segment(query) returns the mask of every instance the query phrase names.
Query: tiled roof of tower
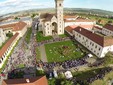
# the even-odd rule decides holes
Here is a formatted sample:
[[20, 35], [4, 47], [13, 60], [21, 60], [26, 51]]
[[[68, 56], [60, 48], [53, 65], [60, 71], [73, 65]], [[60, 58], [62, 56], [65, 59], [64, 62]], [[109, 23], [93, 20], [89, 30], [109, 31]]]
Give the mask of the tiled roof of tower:
[[9, 39], [6, 43], [0, 50], [0, 56], [1, 58], [3, 54], [4, 56], [4, 54], [8, 48], [12, 43], [19, 34], [20, 33], [17, 33]]
[[109, 24], [107, 24], [103, 27], [109, 30], [113, 31], [113, 25]]
[[47, 76], [42, 76], [44, 77], [39, 77], [26, 79], [25, 78], [23, 79], [13, 79], [3, 80], [3, 81], [2, 85], [48, 85], [48, 83], [46, 77]]
[[10, 24], [0, 26], [0, 28], [5, 29], [9, 28], [13, 30], [14, 31], [18, 31], [23, 29], [27, 24], [25, 22], [19, 21], [21, 22]]

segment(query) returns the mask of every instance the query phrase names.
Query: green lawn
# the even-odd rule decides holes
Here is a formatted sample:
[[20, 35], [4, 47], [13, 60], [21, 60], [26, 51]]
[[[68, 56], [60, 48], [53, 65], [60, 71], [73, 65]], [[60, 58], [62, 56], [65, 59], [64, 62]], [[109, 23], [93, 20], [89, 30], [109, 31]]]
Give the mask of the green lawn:
[[65, 41], [61, 42], [58, 42], [50, 44], [47, 44], [45, 45], [46, 53], [48, 61], [49, 62], [54, 62], [54, 61], [58, 62], [62, 62], [66, 60], [68, 60], [80, 58], [84, 56], [84, 53], [82, 52], [81, 51], [78, 47], [77, 49], [77, 46], [74, 45], [72, 41]]
[[24, 64], [20, 64], [19, 66], [18, 64], [18, 68], [22, 68], [25, 67]]
[[[92, 78], [98, 74], [101, 74], [102, 71], [100, 70], [104, 70], [110, 68], [108, 67], [104, 67], [102, 68], [98, 68], [90, 70], [85, 71], [81, 72], [83, 71], [79, 72], [81, 71], [73, 73], [73, 76], [77, 78], [77, 80], [79, 80], [84, 81], [85, 85], [87, 85], [87, 82], [85, 82], [86, 79], [91, 78]], [[97, 84], [100, 85], [104, 85], [102, 84]], [[106, 74], [107, 74], [107, 73], [106, 72]]]
[[28, 44], [30, 41], [31, 34], [32, 32], [32, 28], [28, 28], [27, 34], [25, 39]]
[[37, 46], [36, 51], [36, 57], [37, 61], [40, 60], [41, 57], [40, 54], [39, 48]]
[[37, 32], [36, 37], [37, 42], [39, 42], [52, 39], [52, 36], [46, 36], [48, 37], [43, 36], [43, 33], [41, 32]]
[[63, 35], [59, 35], [59, 37], [64, 38], [64, 37], [68, 37], [68, 35], [66, 34], [61, 34]]

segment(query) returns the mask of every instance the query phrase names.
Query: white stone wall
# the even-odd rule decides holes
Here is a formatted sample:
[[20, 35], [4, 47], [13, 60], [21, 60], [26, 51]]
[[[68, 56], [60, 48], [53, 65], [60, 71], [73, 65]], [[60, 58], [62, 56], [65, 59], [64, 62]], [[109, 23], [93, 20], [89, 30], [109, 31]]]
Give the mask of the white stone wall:
[[61, 35], [59, 34], [64, 34], [64, 24], [63, 11], [63, 0], [56, 0], [56, 7], [57, 19], [57, 24], [58, 28], [57, 26], [58, 30], [58, 34]]
[[109, 46], [107, 46], [102, 49], [102, 52], [100, 57], [104, 57], [106, 54], [107, 53], [110, 51], [113, 52], [113, 45]]
[[73, 25], [79, 25], [77, 26], [84, 25], [95, 25], [95, 22], [89, 22], [85, 21], [87, 22], [65, 22], [65, 27]]
[[109, 30], [105, 28], [103, 28], [102, 31], [102, 33], [108, 36], [109, 36], [113, 35], [113, 31]]
[[44, 35], [47, 36], [52, 35], [51, 30], [51, 24], [48, 20], [48, 22], [44, 23]]
[[15, 39], [5, 52], [3, 56], [0, 56], [0, 62], [1, 60], [0, 67], [1, 69], [3, 65], [11, 51], [15, 45], [17, 41], [18, 41], [20, 37], [18, 35]]
[[6, 41], [6, 35], [4, 31], [2, 30], [4, 29], [0, 29], [0, 47], [2, 44], [3, 43]]
[[102, 54], [101, 55], [103, 47], [93, 41], [82, 35], [75, 31], [73, 31], [74, 36], [76, 40], [84, 46], [94, 54], [100, 58]]

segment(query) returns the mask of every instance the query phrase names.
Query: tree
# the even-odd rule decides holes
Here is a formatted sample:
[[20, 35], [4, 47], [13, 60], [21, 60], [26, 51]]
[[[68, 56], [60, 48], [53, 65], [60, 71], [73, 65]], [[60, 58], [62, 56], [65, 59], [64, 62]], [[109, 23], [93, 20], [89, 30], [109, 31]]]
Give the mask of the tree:
[[21, 18], [15, 17], [15, 20], [17, 20]]
[[53, 79], [48, 80], [48, 85], [56, 85], [56, 81], [53, 77]]
[[61, 85], [74, 85], [72, 81], [65, 80], [61, 82]]
[[113, 21], [108, 21], [109, 24], [113, 23], [111, 22]]

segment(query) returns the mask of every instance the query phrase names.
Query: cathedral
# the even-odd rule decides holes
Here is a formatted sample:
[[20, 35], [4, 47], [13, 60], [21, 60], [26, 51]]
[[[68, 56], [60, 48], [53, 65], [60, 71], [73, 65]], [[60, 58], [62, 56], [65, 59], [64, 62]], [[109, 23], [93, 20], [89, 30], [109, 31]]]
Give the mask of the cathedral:
[[43, 35], [46, 36], [57, 35], [64, 34], [64, 26], [63, 11], [63, 0], [55, 0], [56, 6], [56, 14], [45, 14], [40, 16], [41, 28], [43, 32]]

